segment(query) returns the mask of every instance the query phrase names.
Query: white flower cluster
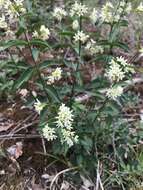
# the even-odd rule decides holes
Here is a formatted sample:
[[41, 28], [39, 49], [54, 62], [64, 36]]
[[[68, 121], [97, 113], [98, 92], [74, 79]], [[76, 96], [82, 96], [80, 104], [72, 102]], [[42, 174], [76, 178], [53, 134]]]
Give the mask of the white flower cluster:
[[43, 135], [47, 140], [48, 141], [52, 141], [56, 139], [57, 137], [55, 129], [48, 126], [50, 125], [46, 124], [44, 128], [42, 129]]
[[71, 17], [76, 16], [80, 16], [78, 17], [83, 16], [87, 13], [88, 9], [84, 4], [78, 3], [76, 0], [75, 2], [72, 6], [70, 11], [70, 15]]
[[32, 37], [37, 38], [39, 38], [43, 40], [47, 40], [49, 38], [50, 34], [50, 33], [49, 29], [44, 26], [46, 25], [41, 25], [40, 30], [39, 32], [35, 31], [33, 32]]
[[136, 10], [139, 12], [143, 12], [143, 2], [141, 2], [137, 8]]
[[[112, 59], [109, 64], [109, 68], [106, 73], [106, 75], [110, 80], [113, 83], [118, 82], [122, 80], [129, 74], [130, 74], [134, 73], [134, 69], [127, 63], [127, 60], [122, 57], [117, 57], [116, 59]], [[123, 88], [120, 86], [110, 86], [112, 87], [108, 89], [106, 94], [108, 98], [110, 98], [114, 100], [116, 100], [117, 97], [121, 96], [123, 92]]]
[[73, 36], [75, 37], [73, 37], [75, 42], [79, 42], [79, 41], [83, 43], [85, 43], [89, 37], [90, 36], [86, 35], [83, 31], [79, 31]]
[[8, 24], [7, 23], [4, 15], [3, 14], [0, 18], [0, 28], [3, 28], [4, 29], [8, 27]]
[[62, 136], [61, 141], [63, 143], [67, 143], [69, 147], [73, 146], [75, 142], [76, 144], [78, 141], [78, 136], [76, 135], [74, 131], [69, 130], [65, 129], [61, 129]]
[[101, 10], [97, 10], [94, 8], [90, 16], [91, 21], [94, 23], [96, 23], [97, 20], [100, 20], [101, 23], [104, 22], [110, 23], [117, 22], [119, 21], [122, 14], [125, 15], [130, 13], [132, 9], [132, 6], [130, 2], [127, 3], [123, 0], [119, 3], [121, 4], [117, 3], [117, 6], [115, 6], [110, 2], [106, 2], [106, 4], [102, 6]]
[[96, 44], [96, 40], [95, 42], [92, 38], [87, 44], [85, 47], [85, 50], [89, 50], [87, 52], [91, 54], [92, 55], [99, 53], [103, 53], [104, 49], [103, 50], [102, 46]]
[[59, 109], [58, 116], [55, 118], [57, 119], [56, 123], [57, 127], [61, 129], [61, 135], [62, 133], [61, 142], [63, 143], [67, 143], [69, 147], [73, 145], [75, 143], [77, 143], [78, 139], [78, 137], [73, 130], [72, 123], [73, 125], [73, 119], [74, 115], [72, 114], [72, 110], [70, 110], [70, 108], [66, 106], [64, 105], [66, 104], [62, 104]]
[[127, 63], [127, 60], [122, 57], [117, 57], [116, 59], [112, 59], [109, 64], [109, 68], [106, 72], [106, 76], [113, 82], [114, 81], [119, 82], [119, 81], [124, 79], [125, 78], [127, 74], [132, 73], [134, 73], [134, 69]]
[[54, 9], [53, 16], [53, 17], [59, 21], [61, 21], [66, 15], [67, 17], [67, 12], [62, 8], [61, 7], [57, 7]]
[[35, 109], [38, 113], [39, 115], [43, 109], [46, 105], [47, 104], [41, 103], [37, 98], [35, 104], [34, 102], [34, 107]]
[[26, 8], [25, 10], [23, 3], [24, 3], [24, 0], [12, 0], [14, 1], [6, 0], [0, 0], [0, 28], [5, 29], [5, 33], [7, 38], [5, 39], [15, 39], [15, 35], [14, 31], [11, 30], [11, 26], [13, 26], [13, 23], [16, 23], [18, 19], [18, 15], [19, 17], [21, 13], [25, 13], [26, 12]]
[[25, 0], [14, 0], [10, 7], [10, 8], [12, 12], [13, 13], [17, 14], [19, 16], [20, 13], [25, 13], [26, 11], [26, 10], [23, 5], [24, 1]]
[[106, 94], [108, 98], [115, 100], [123, 94], [123, 88], [120, 86], [116, 86], [118, 87], [112, 87], [108, 89]]
[[21, 14], [19, 13], [24, 13], [26, 12], [26, 8], [25, 10], [23, 3], [24, 5], [24, 0], [13, 0], [15, 1], [6, 0], [8, 1], [2, 0], [0, 2], [0, 7], [1, 13], [5, 15], [5, 17], [8, 17], [8, 20], [9, 18], [11, 22], [15, 21], [15, 18]]
[[93, 9], [93, 10], [89, 17], [90, 17], [91, 20], [94, 25], [98, 20], [99, 18], [99, 11], [94, 8]]
[[104, 22], [111, 22], [113, 19], [113, 14], [114, 10], [113, 12], [114, 8], [114, 7], [111, 2], [108, 2], [104, 5], [103, 6], [101, 12], [101, 17]]
[[56, 70], [51, 73], [51, 74], [48, 78], [47, 84], [52, 84], [56, 81], [60, 80], [62, 76], [62, 72], [61, 68], [57, 67], [59, 68], [54, 69]]
[[[68, 107], [63, 104], [62, 104], [59, 109], [58, 116], [56, 117], [57, 121], [56, 120], [56, 125], [60, 131], [60, 140], [62, 144], [66, 143], [70, 148], [72, 146], [75, 145], [73, 144], [78, 142], [78, 137], [73, 130], [72, 126], [73, 120], [73, 116], [72, 112], [69, 107]], [[43, 129], [42, 128], [43, 135], [48, 141], [52, 141], [56, 139], [57, 139], [58, 135], [58, 130], [57, 130], [54, 128], [49, 127], [49, 126], [47, 123]], [[41, 110], [41, 107], [40, 108]]]
[[14, 31], [13, 31], [8, 28], [6, 32], [5, 32], [7, 39], [15, 39], [16, 37]]
[[70, 130], [71, 130], [73, 121], [73, 116], [72, 112], [69, 107], [65, 106], [65, 104], [62, 104], [59, 109], [58, 116], [56, 117], [57, 121], [56, 122], [57, 126], [62, 128], [66, 128]]
[[[72, 112], [69, 107], [65, 106], [65, 104], [62, 104], [59, 109], [58, 116], [56, 117], [57, 121], [56, 120], [56, 125], [60, 131], [60, 140], [62, 144], [66, 143], [70, 148], [72, 146], [75, 145], [73, 144], [78, 142], [78, 137], [73, 130], [72, 126], [73, 120], [73, 116]], [[58, 129], [57, 132], [55, 128], [48, 127], [50, 126], [47, 123], [43, 129], [42, 128], [43, 135], [48, 141], [52, 141], [56, 139], [57, 139], [58, 135]], [[39, 101], [38, 103], [38, 111], [39, 109]], [[41, 104], [40, 106], [40, 111], [41, 109]]]

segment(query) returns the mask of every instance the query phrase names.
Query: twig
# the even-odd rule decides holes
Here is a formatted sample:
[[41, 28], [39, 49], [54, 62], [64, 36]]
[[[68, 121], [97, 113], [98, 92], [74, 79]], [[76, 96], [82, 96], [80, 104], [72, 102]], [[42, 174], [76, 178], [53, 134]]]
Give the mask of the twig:
[[54, 189], [53, 188], [53, 186], [55, 182], [61, 174], [63, 174], [72, 170], [75, 170], [79, 168], [77, 167], [72, 167], [74, 168], [69, 168], [62, 171], [57, 174], [56, 175], [52, 181], [50, 185], [50, 190]]
[[23, 139], [26, 138], [24, 139], [28, 138], [26, 139], [37, 138], [41, 138], [41, 135], [35, 134], [36, 135], [26, 134], [16, 134], [12, 135], [6, 134], [8, 135], [0, 135], [0, 139], [5, 139], [9, 140], [16, 139]]
[[44, 154], [47, 154], [45, 143], [45, 141], [42, 135], [41, 136], [41, 137], [43, 149]]
[[105, 190], [104, 189], [100, 176], [100, 164], [98, 160], [97, 172], [96, 185], [96, 186], [95, 190], [99, 190], [99, 186], [101, 189], [101, 190]]

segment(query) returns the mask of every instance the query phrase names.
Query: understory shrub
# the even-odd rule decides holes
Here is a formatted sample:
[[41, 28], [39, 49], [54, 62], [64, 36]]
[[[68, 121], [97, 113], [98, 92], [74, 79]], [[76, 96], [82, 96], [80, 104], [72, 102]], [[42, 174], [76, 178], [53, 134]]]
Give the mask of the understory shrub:
[[[133, 187], [142, 182], [143, 159], [142, 150], [142, 132], [143, 126], [139, 118], [133, 120], [127, 117], [127, 109], [132, 111], [139, 101], [140, 95], [136, 96], [132, 88], [136, 74], [140, 69], [128, 55], [130, 51], [129, 45], [122, 40], [122, 35], [128, 28], [130, 15], [137, 15], [139, 18], [143, 11], [143, 3], [130, 0], [120, 0], [113, 2], [108, 1], [100, 7], [91, 8], [86, 5], [81, 1], [69, 1], [62, 7], [55, 7], [44, 14], [39, 13], [35, 1], [29, 0], [25, 1], [21, 0], [8, 1], [0, 0], [0, 16], [1, 40], [0, 44], [1, 52], [6, 52], [6, 58], [1, 60], [0, 71], [0, 79], [1, 99], [6, 97], [10, 100], [14, 99], [15, 95], [20, 94], [25, 105], [30, 108], [34, 108], [39, 115], [39, 133], [44, 137], [45, 141], [51, 141], [51, 148], [47, 152], [67, 167], [71, 169], [64, 177], [79, 186], [83, 177], [91, 181], [91, 186], [103, 189], [110, 189], [117, 188], [126, 189]], [[142, 54], [141, 43], [137, 41], [137, 51]], [[140, 38], [141, 32], [137, 32], [136, 40]], [[95, 71], [91, 70], [89, 74], [88, 71], [93, 67]]]

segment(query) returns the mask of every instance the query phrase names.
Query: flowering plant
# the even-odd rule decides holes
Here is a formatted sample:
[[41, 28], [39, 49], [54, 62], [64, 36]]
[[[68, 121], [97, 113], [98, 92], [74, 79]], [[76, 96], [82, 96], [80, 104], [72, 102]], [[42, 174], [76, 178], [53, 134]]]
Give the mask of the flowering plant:
[[[141, 137], [136, 138], [137, 134], [131, 134], [130, 130], [135, 123], [131, 123], [121, 115], [123, 114], [125, 105], [124, 100], [129, 96], [127, 90], [136, 70], [133, 64], [129, 62], [126, 57], [116, 52], [119, 49], [125, 52], [129, 52], [129, 46], [119, 39], [120, 30], [128, 26], [128, 16], [132, 11], [132, 2], [128, 0], [119, 0], [116, 5], [108, 2], [100, 8], [93, 8], [87, 7], [84, 3], [76, 1], [72, 3], [71, 7], [55, 7], [49, 14], [48, 20], [46, 22], [32, 12], [32, 5], [34, 11], [34, 5], [31, 3], [25, 3], [23, 0], [5, 1], [0, 0], [0, 7], [1, 13], [0, 22], [0, 26], [3, 30], [3, 35], [6, 39], [1, 41], [1, 50], [7, 50], [9, 55], [8, 65], [11, 67], [15, 66], [15, 72], [11, 71], [11, 78], [17, 77], [11, 84], [11, 91], [17, 93], [19, 89], [28, 89], [29, 94], [24, 96], [23, 100], [29, 107], [33, 106], [40, 118], [39, 127], [39, 133], [44, 137], [45, 141], [52, 142], [51, 153], [64, 159], [64, 163], [68, 166], [78, 166], [78, 171], [84, 175], [89, 176], [95, 181], [95, 173], [98, 172], [98, 163], [102, 163], [103, 167], [101, 177], [106, 189], [112, 187], [118, 183], [124, 190], [126, 186], [123, 178], [128, 176], [125, 169], [126, 160], [130, 166], [136, 159], [136, 155], [134, 154], [133, 147], [138, 142]], [[86, 66], [90, 67], [94, 64], [96, 70], [98, 63], [101, 67], [100, 72], [91, 73], [90, 79], [86, 80]], [[142, 3], [135, 8], [137, 12], [142, 12], [143, 7]], [[17, 61], [14, 57], [12, 52], [13, 48], [18, 56]], [[106, 29], [106, 35], [102, 37], [102, 30]], [[88, 30], [91, 26], [96, 32]], [[111, 177], [112, 181], [107, 179]], [[133, 137], [134, 141], [130, 142]]]

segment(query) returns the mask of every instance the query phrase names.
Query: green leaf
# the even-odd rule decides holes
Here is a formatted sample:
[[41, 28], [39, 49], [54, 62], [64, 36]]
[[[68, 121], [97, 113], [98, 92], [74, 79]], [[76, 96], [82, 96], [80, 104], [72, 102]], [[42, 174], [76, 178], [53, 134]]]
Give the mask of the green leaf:
[[32, 50], [32, 55], [35, 61], [37, 61], [40, 53], [38, 49], [34, 48]]
[[128, 45], [122, 42], [117, 41], [111, 42], [110, 42], [107, 40], [103, 40], [97, 43], [100, 45], [102, 45], [112, 47], [117, 47], [122, 49], [128, 52], [129, 50], [129, 49]]
[[121, 20], [118, 25], [121, 26], [127, 27], [129, 24], [127, 20]]
[[44, 61], [38, 65], [39, 67], [39, 68], [43, 69], [49, 67], [49, 66], [53, 66], [57, 65], [62, 64], [62, 61], [64, 60], [46, 60]]
[[104, 54], [105, 55], [96, 55], [95, 59], [93, 60], [96, 61], [102, 61], [106, 63], [110, 62], [113, 57], [112, 55], [108, 55]]
[[16, 34], [18, 37], [23, 34], [26, 30], [26, 26], [24, 17], [21, 17], [19, 20], [19, 27], [17, 32], [16, 33]]
[[117, 42], [119, 41], [115, 42], [114, 41], [113, 46], [114, 46], [122, 49], [126, 51], [127, 52], [129, 52], [129, 48], [128, 45], [122, 42]]
[[16, 89], [20, 88], [22, 85], [30, 79], [34, 71], [33, 67], [29, 67], [29, 68], [25, 70], [19, 78], [19, 79], [15, 81], [13, 88]]
[[43, 109], [40, 114], [40, 124], [41, 126], [43, 122], [44, 123], [45, 122], [47, 118], [46, 118], [48, 110], [48, 105], [46, 105]]
[[54, 49], [63, 48], [67, 48], [69, 47], [74, 48], [70, 45], [72, 44], [66, 43], [67, 44], [57, 43], [55, 46], [55, 44], [51, 47]]
[[65, 36], [73, 36], [74, 34], [74, 32], [68, 31], [67, 31], [60, 32], [60, 35]]
[[108, 105], [107, 103], [105, 110], [104, 108], [104, 111], [107, 115], [116, 116], [118, 115], [121, 108], [120, 107], [120, 106], [115, 103], [116, 102], [111, 101], [109, 103], [108, 101]]
[[1, 42], [0, 45], [0, 50], [5, 50], [15, 46], [27, 46], [28, 44], [29, 43], [23, 40], [11, 40], [7, 42]]
[[59, 103], [60, 103], [60, 99], [58, 94], [56, 90], [53, 86], [47, 85], [46, 88], [46, 90], [50, 97], [52, 99]]
[[24, 33], [26, 29], [23, 27], [19, 27], [18, 31], [16, 33], [17, 38], [18, 37]]
[[34, 39], [30, 41], [29, 44], [32, 45], [40, 46], [41, 47], [46, 48], [48, 48], [46, 47], [51, 48], [47, 42], [40, 39]]

